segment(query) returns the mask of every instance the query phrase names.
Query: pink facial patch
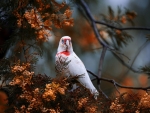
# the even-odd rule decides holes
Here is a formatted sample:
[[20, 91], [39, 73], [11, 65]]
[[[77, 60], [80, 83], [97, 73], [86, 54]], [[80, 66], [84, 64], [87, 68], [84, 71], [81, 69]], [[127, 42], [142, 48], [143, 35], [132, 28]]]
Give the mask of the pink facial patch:
[[64, 54], [65, 56], [69, 56], [70, 54], [70, 52], [66, 51], [62, 51], [64, 52], [57, 53], [57, 55], [60, 54]]
[[67, 40], [71, 41], [71, 38], [67, 37], [64, 37], [63, 39], [66, 43], [66, 39]]
[[63, 39], [67, 39], [71, 40], [71, 38], [69, 37], [63, 37]]

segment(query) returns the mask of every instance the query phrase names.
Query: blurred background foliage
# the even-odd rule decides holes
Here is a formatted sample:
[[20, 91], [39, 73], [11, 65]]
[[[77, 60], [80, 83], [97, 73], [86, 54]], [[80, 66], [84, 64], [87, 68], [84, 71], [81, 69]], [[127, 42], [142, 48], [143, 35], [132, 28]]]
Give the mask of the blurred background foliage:
[[[54, 57], [56, 53], [59, 39], [65, 35], [71, 36], [72, 38], [74, 50], [84, 63], [87, 69], [92, 71], [97, 74], [98, 70], [99, 61], [101, 53], [101, 46], [98, 42], [90, 25], [87, 20], [83, 15], [83, 11], [77, 8], [78, 7], [68, 0], [68, 4], [70, 3], [72, 11], [73, 9], [74, 27], [66, 27], [62, 29], [54, 29], [53, 32], [54, 37], [52, 37], [54, 42], [50, 41], [44, 44], [44, 54], [37, 64], [37, 68], [36, 72], [42, 73], [46, 73], [48, 75], [52, 76], [54, 72]], [[117, 0], [108, 0], [102, 1], [98, 0], [90, 1], [87, 0], [87, 2], [92, 12], [92, 13], [96, 20], [103, 21], [112, 25], [120, 27], [135, 26], [143, 26], [148, 27], [150, 24], [149, 20], [150, 16], [149, 12], [150, 3], [148, 0], [144, 1], [141, 0], [137, 2], [136, 0], [131, 1], [129, 0], [125, 0], [121, 1]], [[139, 31], [134, 30], [124, 31], [122, 32], [118, 30], [113, 30], [101, 25], [97, 26], [101, 31], [100, 33], [103, 39], [105, 39], [107, 43], [112, 44], [113, 43], [110, 37], [115, 38], [117, 43], [114, 46], [120, 50], [131, 60], [125, 59], [130, 66], [136, 56], [136, 59], [132, 66], [137, 69], [139, 69], [146, 65], [150, 66], [150, 62], [149, 58], [150, 52], [149, 50], [150, 44], [145, 45], [146, 47], [137, 55], [137, 51], [138, 53], [140, 47], [145, 43], [147, 34], [150, 32], [146, 31], [138, 30]], [[129, 86], [147, 86], [149, 82], [148, 76], [144, 74], [138, 74], [130, 71], [124, 66], [108, 51], [107, 52], [105, 58], [103, 72], [101, 77], [111, 78], [124, 85]], [[114, 86], [108, 83], [102, 82], [102, 88], [105, 93], [111, 96], [115, 91]], [[121, 89], [121, 92], [126, 92], [126, 89]], [[119, 37], [123, 35], [125, 37]], [[60, 0], [56, 0], [59, 2]]]
[[[35, 41], [36, 37], [35, 33], [39, 31], [34, 25], [30, 30], [26, 29], [20, 32], [16, 28], [14, 32], [14, 30], [19, 24], [15, 25], [16, 19], [20, 22], [23, 14], [20, 11], [19, 15], [15, 16], [10, 15], [11, 9], [6, 10], [10, 13], [1, 12], [1, 18], [0, 43], [1, 47], [5, 43], [12, 42], [1, 52], [0, 57], [3, 58], [3, 57], [10, 58], [14, 55], [24, 60], [22, 52], [14, 54], [13, 52], [23, 48], [17, 48], [19, 44], [27, 45], [20, 40], [16, 42], [14, 38], [10, 38], [10, 36], [14, 36], [17, 34], [16, 38], [20, 39], [21, 36], [24, 39], [25, 36], [27, 43], [31, 38], [33, 42], [26, 46], [30, 46], [33, 43], [39, 44], [41, 48], [32, 46], [34, 48], [36, 48], [29, 52], [36, 54], [35, 50], [40, 52], [40, 56], [37, 56], [36, 59], [31, 60], [38, 60], [36, 63], [35, 73], [45, 74], [51, 77], [55, 77], [55, 53], [56, 55], [59, 40], [62, 36], [66, 35], [71, 36], [74, 50], [84, 63], [86, 68], [97, 74], [98, 70], [99, 61], [101, 53], [101, 45], [99, 44], [91, 27], [84, 15], [81, 9], [71, 0], [64, 0], [71, 7], [68, 9], [72, 11], [73, 16], [67, 17], [68, 21], [53, 21], [53, 18], [55, 18], [63, 12], [64, 15], [64, 9], [62, 9], [60, 13], [57, 8], [53, 8], [53, 10], [47, 6], [47, 9], [43, 9], [44, 11], [43, 15], [47, 12], [52, 12], [55, 14], [54, 17], [50, 17], [48, 16], [43, 19], [51, 18], [52, 22], [55, 24], [51, 25], [48, 29], [52, 29], [47, 37], [41, 39], [48, 40], [42, 44], [40, 41]], [[86, 0], [90, 8], [92, 13], [96, 20], [100, 20], [119, 27], [134, 26], [143, 26], [148, 27], [150, 24], [149, 17], [150, 19], [149, 7], [150, 9], [150, 1], [148, 0], [143, 1], [141, 0], [138, 1], [134, 0], [102, 0]], [[130, 31], [125, 31], [113, 30], [104, 26], [99, 26], [100, 34], [105, 41], [111, 45], [122, 51], [130, 60], [125, 59], [128, 64], [131, 65], [139, 49], [145, 42], [147, 40], [146, 37], [149, 33], [148, 31], [136, 30]], [[129, 86], [147, 86], [149, 82], [148, 76], [144, 74], [137, 74], [130, 71], [124, 66], [108, 51], [107, 51], [104, 62], [104, 67], [102, 73], [102, 77], [111, 78], [124, 85]], [[134, 68], [139, 69], [144, 66], [150, 66], [150, 61], [149, 59], [150, 53], [149, 49], [150, 45], [149, 43], [140, 53], [137, 57], [133, 65]], [[113, 85], [108, 83], [102, 82], [102, 90], [108, 95], [112, 95], [116, 93], [115, 89]], [[29, 21], [26, 21], [25, 26], [29, 27]], [[12, 3], [15, 1], [6, 0], [5, 3], [8, 2]], [[125, 92], [129, 90], [120, 89], [121, 92]], [[56, 0], [57, 3], [62, 3], [62, 0]], [[39, 7], [46, 8], [39, 3]], [[74, 26], [69, 24], [73, 24], [72, 17], [74, 19]], [[34, 5], [35, 3], [30, 0], [29, 1]], [[15, 4], [13, 8], [17, 10]], [[62, 19], [60, 20], [64, 20], [64, 18], [61, 14]], [[31, 8], [29, 5], [28, 7], [29, 11]], [[6, 23], [3, 23], [4, 20], [7, 20]], [[38, 10], [40, 13], [40, 9], [36, 9], [34, 10]], [[113, 40], [115, 40], [115, 44], [113, 44]], [[69, 7], [63, 7], [66, 9]], [[44, 29], [47, 29], [46, 25]], [[53, 2], [53, 4], [58, 5]], [[5, 18], [2, 16], [4, 14]], [[5, 10], [1, 9], [0, 11]], [[19, 35], [16, 33], [20, 33]]]

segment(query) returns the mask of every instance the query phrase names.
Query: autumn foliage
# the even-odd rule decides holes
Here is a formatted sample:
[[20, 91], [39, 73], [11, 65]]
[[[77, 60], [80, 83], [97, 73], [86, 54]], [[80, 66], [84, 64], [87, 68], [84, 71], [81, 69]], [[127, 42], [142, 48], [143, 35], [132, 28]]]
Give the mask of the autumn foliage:
[[[51, 37], [53, 31], [57, 31], [53, 33], [59, 34], [61, 29], [65, 33], [73, 37], [74, 42], [76, 42], [83, 51], [88, 51], [94, 48], [102, 48], [102, 46], [95, 37], [92, 26], [88, 22], [79, 20], [75, 21], [72, 17], [72, 11], [68, 4], [64, 2], [58, 3], [54, 0], [19, 0], [11, 1], [5, 0], [7, 1], [2, 1], [2, 5], [0, 5], [5, 13], [5, 11], [10, 15], [6, 19], [11, 26], [10, 27], [13, 31], [12, 36], [6, 41], [1, 44], [1, 52], [13, 46], [13, 53], [8, 59], [6, 58], [0, 59], [0, 78], [1, 82], [0, 87], [0, 113], [69, 113], [83, 112], [90, 113], [144, 113], [149, 112], [150, 108], [150, 96], [148, 92], [142, 91], [137, 92], [133, 90], [118, 88], [119, 94], [116, 90], [112, 92], [116, 95], [110, 95], [113, 97], [106, 98], [99, 89], [100, 94], [96, 100], [93, 96], [88, 89], [85, 88], [76, 81], [79, 76], [73, 77], [65, 77], [62, 69], [61, 73], [57, 74], [55, 78], [50, 78], [51, 75], [41, 74], [35, 74], [34, 70], [36, 67], [36, 62], [41, 55], [42, 57], [42, 44], [47, 42]], [[98, 32], [102, 39], [107, 43], [108, 37], [114, 44], [114, 48], [117, 49], [127, 45], [128, 41], [132, 39], [132, 36], [126, 32], [122, 30], [116, 29], [112, 29], [103, 25], [97, 25]], [[124, 14], [119, 7], [118, 12], [116, 16], [111, 7], [108, 7], [108, 16], [100, 13], [100, 16], [96, 17], [111, 25], [115, 24], [117, 27], [121, 27], [125, 24], [129, 23], [132, 25], [134, 25], [133, 19], [138, 15], [134, 11], [126, 10]], [[133, 79], [126, 77], [122, 83], [122, 85], [127, 86], [133, 86]], [[143, 88], [147, 85], [141, 81], [147, 81], [147, 78], [142, 77], [139, 79], [139, 83]], [[58, 45], [59, 37], [55, 36], [54, 46]], [[79, 87], [74, 90], [72, 90], [74, 83], [78, 84]], [[5, 22], [0, 21], [0, 25], [5, 26]], [[68, 64], [62, 65], [61, 68], [65, 69]], [[150, 67], [146, 67], [141, 69], [148, 71]], [[56, 63], [56, 72], [57, 70], [57, 61]], [[78, 33], [74, 33], [75, 30]]]

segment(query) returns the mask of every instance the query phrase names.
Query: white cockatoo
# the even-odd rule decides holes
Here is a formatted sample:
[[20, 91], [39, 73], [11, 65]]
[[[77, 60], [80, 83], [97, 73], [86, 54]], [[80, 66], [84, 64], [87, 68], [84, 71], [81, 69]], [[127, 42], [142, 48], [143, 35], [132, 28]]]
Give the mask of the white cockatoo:
[[56, 56], [56, 62], [60, 62], [59, 60], [61, 59], [62, 61], [62, 59], [66, 61], [66, 62], [70, 62], [67, 65], [67, 73], [64, 75], [69, 76], [71, 76], [69, 75], [73, 76], [84, 75], [80, 77], [77, 80], [85, 87], [90, 90], [90, 91], [94, 96], [96, 99], [99, 94], [99, 93], [94, 86], [91, 81], [89, 76], [83, 63], [78, 56], [74, 53], [71, 41], [71, 38], [68, 36], [63, 36], [60, 40]]

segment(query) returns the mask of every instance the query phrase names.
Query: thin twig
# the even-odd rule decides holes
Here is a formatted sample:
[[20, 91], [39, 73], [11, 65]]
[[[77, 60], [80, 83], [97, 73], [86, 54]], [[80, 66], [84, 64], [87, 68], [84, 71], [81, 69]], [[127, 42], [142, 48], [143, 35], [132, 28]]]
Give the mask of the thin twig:
[[116, 29], [121, 30], [145, 30], [146, 32], [146, 30], [150, 31], [150, 27], [126, 27], [122, 28], [111, 25], [104, 22], [98, 21], [95, 20], [95, 23], [107, 26], [107, 27]]
[[115, 52], [114, 54], [111, 50], [112, 53], [118, 60], [119, 61], [126, 67], [135, 73], [141, 73], [150, 74], [149, 72], [143, 72], [142, 70], [138, 70], [132, 67], [128, 64], [124, 62], [124, 60], [119, 57]]
[[25, 50], [25, 51], [29, 50], [32, 46], [35, 46], [33, 45], [37, 43], [35, 42], [32, 44], [28, 44], [28, 46]]
[[[144, 48], [148, 45], [148, 41], [146, 41], [138, 50], [130, 66], [130, 69], [132, 67], [137, 57]], [[127, 74], [130, 70], [129, 68], [125, 73], [124, 75], [128, 75]]]
[[123, 56], [129, 60], [130, 60], [130, 58], [124, 54], [120, 52], [116, 51], [110, 51], [115, 53], [118, 54], [119, 54]]
[[117, 92], [120, 94], [120, 92], [117, 87], [115, 83], [116, 83], [113, 79], [114, 85], [114, 86]]
[[[142, 90], [146, 91], [149, 90], [150, 90], [150, 86], [144, 87], [139, 87], [125, 86], [121, 85], [114, 80], [113, 79], [101, 78], [100, 78], [92, 72], [88, 70], [86, 71], [92, 75], [93, 76], [97, 78], [94, 80], [98, 80], [97, 79], [105, 81], [111, 83], [117, 87], [128, 89]], [[116, 88], [116, 90], [117, 90], [117, 89]]]
[[26, 63], [27, 62], [26, 51], [24, 46], [25, 44], [24, 45], [23, 41], [21, 37], [21, 42], [23, 46], [23, 51], [25, 59]]

